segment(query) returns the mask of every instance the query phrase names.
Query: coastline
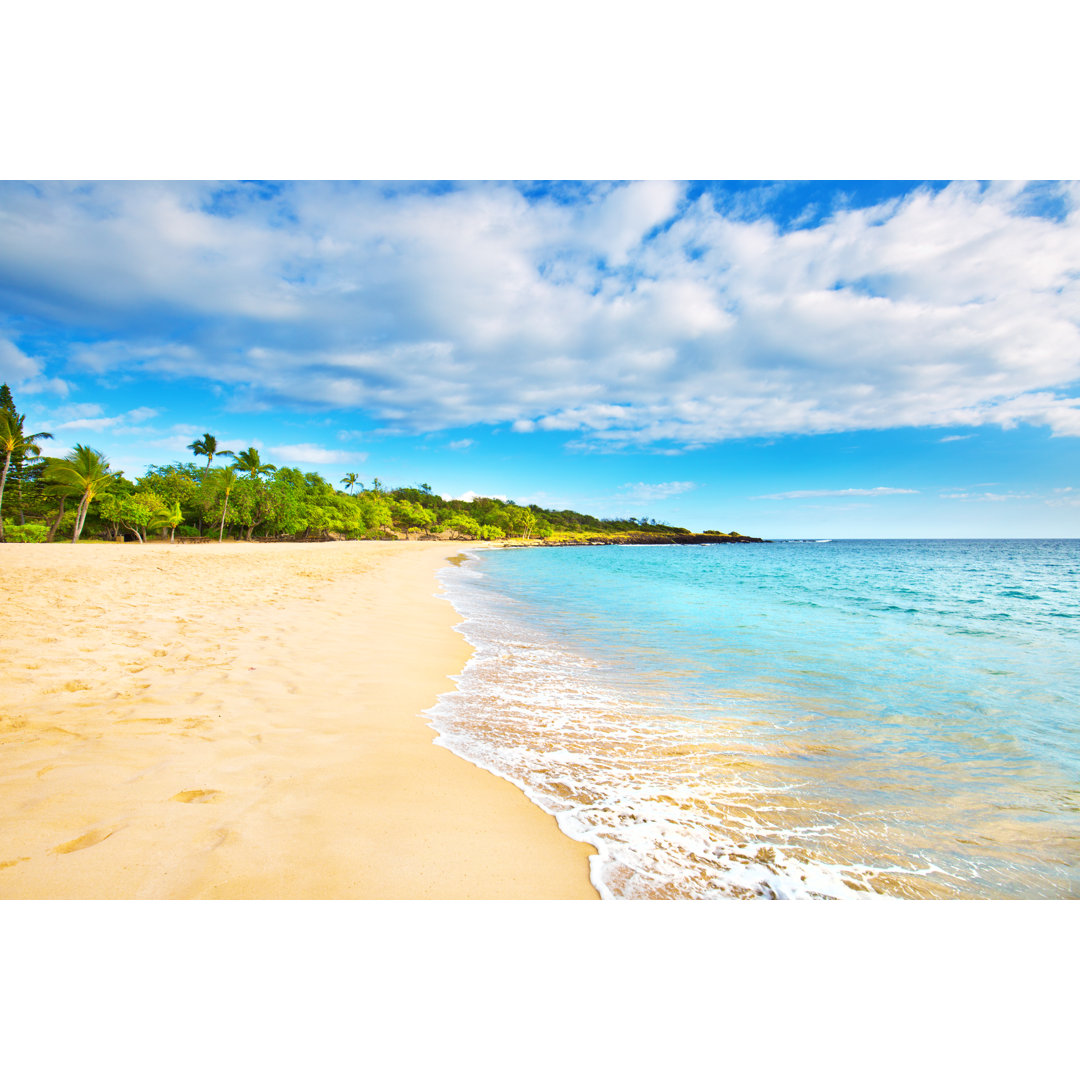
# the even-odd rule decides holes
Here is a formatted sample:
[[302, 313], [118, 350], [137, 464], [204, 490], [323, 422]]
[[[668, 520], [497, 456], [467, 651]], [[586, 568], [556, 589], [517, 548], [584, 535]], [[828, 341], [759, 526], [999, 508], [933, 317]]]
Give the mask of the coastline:
[[0, 662], [0, 739], [6, 762], [0, 782], [0, 898], [535, 899], [596, 898], [586, 858], [594, 849], [562, 835], [554, 820], [511, 784], [439, 747], [422, 713], [452, 688], [472, 649], [453, 628], [459, 620], [451, 605], [436, 594], [436, 571], [472, 543], [390, 542], [270, 545], [4, 545], [0, 558], [9, 628]]

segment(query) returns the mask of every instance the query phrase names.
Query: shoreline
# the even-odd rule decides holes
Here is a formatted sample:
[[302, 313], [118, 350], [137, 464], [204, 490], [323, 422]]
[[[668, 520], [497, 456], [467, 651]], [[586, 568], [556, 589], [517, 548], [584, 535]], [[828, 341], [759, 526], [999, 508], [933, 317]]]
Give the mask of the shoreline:
[[0, 555], [10, 629], [0, 661], [0, 740], [7, 764], [0, 780], [0, 898], [537, 899], [598, 897], [588, 877], [591, 846], [572, 840], [515, 786], [440, 747], [424, 713], [453, 683], [473, 650], [454, 628], [461, 618], [437, 590], [436, 570], [476, 542], [377, 541], [362, 544], [216, 545], [5, 545]]

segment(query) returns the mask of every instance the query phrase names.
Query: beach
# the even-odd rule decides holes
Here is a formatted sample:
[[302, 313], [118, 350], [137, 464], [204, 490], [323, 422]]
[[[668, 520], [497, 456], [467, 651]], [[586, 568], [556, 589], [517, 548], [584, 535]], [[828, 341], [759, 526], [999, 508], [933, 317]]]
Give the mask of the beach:
[[436, 572], [468, 544], [393, 541], [298, 544], [33, 544], [0, 546], [0, 570], [6, 619], [0, 662], [0, 741], [5, 765], [0, 783], [0, 898], [596, 899], [587, 864], [594, 848], [570, 839], [514, 786], [437, 746], [424, 713], [469, 660], [470, 646], [453, 628], [460, 618], [437, 593]]

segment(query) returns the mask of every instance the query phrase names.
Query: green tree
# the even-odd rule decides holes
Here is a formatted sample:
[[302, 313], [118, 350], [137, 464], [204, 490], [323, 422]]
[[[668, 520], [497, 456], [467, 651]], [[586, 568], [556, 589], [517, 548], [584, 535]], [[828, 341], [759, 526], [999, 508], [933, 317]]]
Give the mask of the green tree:
[[4, 540], [2, 509], [4, 492], [9, 472], [14, 461], [15, 474], [21, 481], [23, 464], [27, 455], [31, 454], [36, 457], [41, 454], [38, 440], [53, 437], [49, 432], [40, 432], [28, 435], [23, 432], [25, 416], [15, 412], [14, 403], [6, 383], [0, 389], [0, 399], [4, 403], [0, 410], [0, 452], [5, 456], [0, 477], [0, 543]]
[[169, 466], [149, 468], [144, 476], [137, 481], [138, 490], [153, 491], [167, 507], [178, 502], [185, 520], [198, 518], [204, 509], [201, 489], [202, 471], [196, 465], [177, 463]]
[[259, 451], [253, 447], [249, 447], [248, 449], [237, 454], [230, 453], [227, 455], [234, 458], [237, 470], [248, 475], [252, 481], [256, 481], [262, 476], [268, 476], [276, 472], [276, 466], [261, 461]]
[[245, 539], [250, 541], [255, 529], [261, 526], [270, 518], [274, 511], [275, 497], [273, 486], [245, 477], [238, 477], [230, 503], [229, 521], [246, 529]]
[[77, 543], [85, 524], [87, 513], [93, 499], [109, 490], [121, 474], [111, 473], [108, 461], [101, 453], [81, 444], [77, 444], [65, 458], [53, 460], [46, 470], [45, 479], [60, 494], [78, 496], [79, 500], [71, 543]]
[[373, 493], [368, 493], [368, 497], [363, 500], [363, 510], [365, 529], [365, 534], [370, 537], [377, 538], [392, 529], [393, 523], [390, 507], [377, 495]]
[[352, 495], [358, 486], [363, 491], [363, 484], [360, 482], [358, 474], [354, 472], [348, 472], [339, 483], [348, 490]]
[[234, 456], [231, 451], [219, 449], [216, 437], [209, 433], [205, 433], [202, 437], [186, 447], [191, 450], [196, 457], [201, 456], [207, 456], [207, 465], [203, 472], [203, 479], [205, 480], [215, 456]]
[[429, 531], [436, 526], [436, 516], [435, 512], [413, 502], [403, 500], [394, 502], [391, 506], [391, 511], [394, 522], [404, 529], [407, 534], [412, 532]]
[[156, 493], [148, 490], [134, 490], [104, 495], [100, 502], [99, 516], [116, 526], [115, 535], [119, 539], [121, 529], [125, 529], [133, 534], [139, 543], [146, 542], [148, 530], [163, 530], [174, 525], [174, 514]]
[[183, 514], [178, 499], [171, 508], [166, 508], [165, 512], [162, 516], [162, 528], [166, 527], [170, 529], [169, 540], [170, 543], [174, 543], [176, 527], [183, 522]]
[[472, 538], [477, 538], [481, 530], [481, 525], [472, 517], [463, 513], [459, 513], [448, 519], [443, 526], [448, 530], [457, 534]]
[[219, 496], [223, 495], [224, 499], [219, 528], [219, 544], [223, 539], [223, 531], [230, 493], [235, 485], [237, 480], [236, 472], [234, 466], [226, 466], [217, 473], [217, 492]]

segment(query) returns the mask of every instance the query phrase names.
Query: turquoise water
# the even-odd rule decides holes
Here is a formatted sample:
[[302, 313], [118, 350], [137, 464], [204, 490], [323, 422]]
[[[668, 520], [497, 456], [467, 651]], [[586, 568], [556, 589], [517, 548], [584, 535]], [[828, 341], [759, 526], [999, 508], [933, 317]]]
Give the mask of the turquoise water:
[[1074, 897], [1080, 885], [1080, 541], [955, 541], [804, 542], [696, 547], [538, 548], [479, 552], [441, 577], [477, 655], [432, 715], [444, 745], [515, 782], [557, 817], [564, 831], [598, 846], [591, 873], [603, 895], [629, 897]]

